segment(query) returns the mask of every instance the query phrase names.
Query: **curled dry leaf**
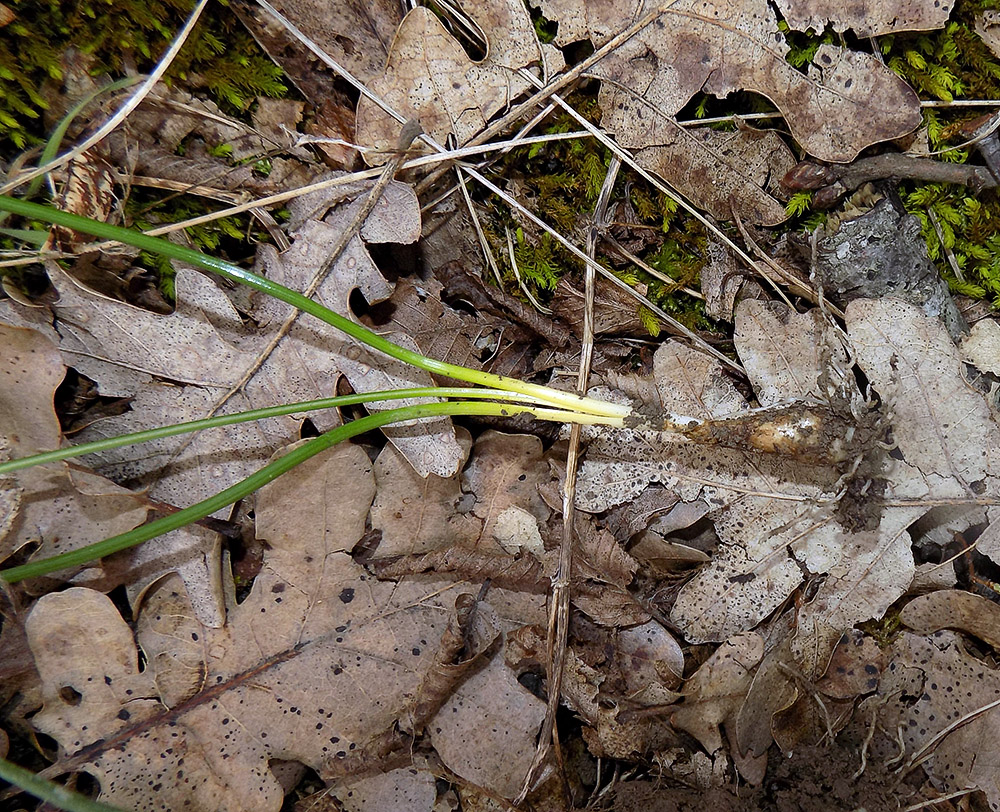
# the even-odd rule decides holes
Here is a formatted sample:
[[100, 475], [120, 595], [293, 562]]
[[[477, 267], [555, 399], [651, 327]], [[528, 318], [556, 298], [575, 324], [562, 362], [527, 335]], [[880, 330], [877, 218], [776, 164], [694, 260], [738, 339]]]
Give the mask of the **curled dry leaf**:
[[913, 599], [900, 611], [900, 620], [918, 634], [929, 635], [942, 629], [953, 629], [975, 636], [1000, 652], [1000, 607], [993, 601], [962, 590], [940, 590]]

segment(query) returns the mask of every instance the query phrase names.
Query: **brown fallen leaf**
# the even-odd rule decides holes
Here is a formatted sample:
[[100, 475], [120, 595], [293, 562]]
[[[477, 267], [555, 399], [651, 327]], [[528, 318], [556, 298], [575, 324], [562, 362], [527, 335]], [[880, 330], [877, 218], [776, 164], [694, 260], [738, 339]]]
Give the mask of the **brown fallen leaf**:
[[404, 809], [420, 812], [433, 810], [438, 791], [432, 772], [405, 767], [374, 775], [341, 782], [324, 790], [320, 798], [303, 799], [309, 802], [304, 805], [302, 812], [342, 812], [391, 812]]
[[[145, 520], [147, 509], [143, 499], [88, 470], [61, 462], [23, 470], [14, 477], [0, 478], [0, 559], [5, 559], [27, 544], [38, 544], [35, 555], [45, 557], [99, 541], [108, 535], [128, 531]], [[59, 447], [60, 429], [53, 405], [53, 396], [66, 371], [57, 348], [37, 331], [0, 324], [0, 382], [0, 447], [7, 458], [23, 457]]]
[[[488, 45], [487, 55], [475, 63], [433, 12], [423, 7], [414, 8], [403, 19], [395, 33], [383, 73], [370, 82], [369, 89], [407, 120], [418, 120], [425, 132], [441, 144], [451, 132], [461, 144], [481, 131], [492, 116], [504, 107], [529, 84], [515, 75], [517, 70], [542, 60], [542, 51], [526, 8], [516, 0], [489, 0], [469, 11]], [[382, 151], [390, 149], [397, 143], [401, 124], [363, 95], [357, 110], [357, 135], [359, 142]], [[381, 163], [386, 156], [366, 153], [369, 163]]]
[[900, 611], [900, 620], [918, 634], [929, 635], [942, 629], [953, 629], [975, 636], [1000, 652], [1000, 609], [995, 602], [963, 590], [939, 590], [913, 599]]
[[534, 755], [536, 738], [545, 715], [545, 704], [519, 684], [510, 668], [506, 664], [502, 653], [497, 653], [485, 666], [474, 673], [457, 689], [428, 724], [430, 739], [445, 765], [466, 780], [477, 786], [488, 788], [509, 800], [517, 795]]
[[495, 527], [499, 517], [506, 508], [515, 507], [527, 512], [538, 522], [548, 521], [550, 512], [538, 492], [538, 486], [550, 480], [551, 474], [548, 464], [544, 459], [542, 443], [537, 437], [530, 435], [513, 435], [487, 430], [474, 444], [469, 463], [462, 476], [467, 489], [477, 496], [471, 512], [484, 523], [478, 547], [485, 552], [502, 553], [506, 552], [497, 537]]
[[[375, 462], [375, 474], [378, 490], [371, 512], [372, 527], [382, 533], [376, 555], [383, 557], [420, 553], [454, 545], [472, 547], [482, 532], [482, 522], [464, 507], [468, 499], [463, 495], [458, 477], [420, 476], [393, 445], [386, 445]], [[471, 439], [463, 429], [460, 433], [460, 443], [471, 445]]]
[[784, 19], [792, 29], [800, 31], [811, 29], [822, 32], [829, 22], [837, 32], [842, 32], [850, 28], [857, 37], [871, 37], [898, 32], [932, 30], [942, 28], [947, 21], [954, 3], [946, 0], [942, 2], [923, 0], [899, 0], [887, 3], [856, 0], [850, 3], [831, 2], [827, 0], [779, 0], [776, 4]]
[[[193, 616], [179, 580], [171, 576], [150, 593], [137, 619], [137, 636], [148, 665], [140, 674], [132, 633], [109, 599], [90, 590], [74, 589], [46, 596], [37, 603], [28, 620], [28, 635], [45, 690], [45, 706], [34, 721], [58, 741], [64, 762], [93, 773], [101, 783], [103, 800], [132, 809], [279, 809], [284, 794], [267, 764], [275, 757], [300, 761], [322, 774], [335, 774], [337, 764], [395, 725], [434, 656], [448, 610], [445, 585], [377, 583], [345, 554], [360, 538], [374, 486], [367, 456], [359, 447], [342, 446], [324, 455], [330, 481], [369, 483], [368, 497], [338, 487], [326, 495], [324, 525], [308, 535], [282, 528], [288, 515], [301, 509], [302, 490], [281, 480], [263, 490], [256, 512], [270, 549], [249, 596], [239, 606], [230, 598], [228, 623], [221, 629], [207, 628]], [[156, 791], [151, 795], [148, 782], [155, 774]]]
[[756, 632], [746, 632], [734, 636], [722, 643], [691, 677], [684, 683], [684, 700], [671, 716], [671, 724], [695, 736], [709, 754], [719, 753], [724, 745], [719, 726], [735, 724], [737, 714], [751, 685], [756, 668], [764, 654], [764, 641]]
[[871, 693], [878, 688], [880, 674], [885, 669], [886, 658], [875, 641], [858, 630], [853, 629], [845, 633], [834, 649], [825, 673], [816, 683], [816, 688], [825, 695], [837, 699], [847, 699]]
[[[638, 148], [657, 145], [662, 122], [677, 113], [698, 90], [723, 97], [736, 90], [750, 90], [769, 98], [782, 112], [793, 136], [806, 152], [828, 161], [849, 161], [870, 144], [904, 135], [919, 125], [919, 108], [914, 91], [871, 56], [822, 44], [804, 75], [783, 60], [788, 47], [771, 10], [760, 0], [747, 0], [738, 4], [690, 3], [672, 4], [654, 24], [641, 31], [596, 66], [593, 73], [603, 79], [600, 104], [607, 113], [602, 123], [627, 146]], [[597, 46], [608, 38], [591, 35]], [[546, 13], [561, 18], [546, 3]]]
[[762, 225], [775, 225], [787, 219], [783, 198], [788, 197], [778, 182], [796, 163], [792, 152], [776, 132], [757, 130], [742, 123], [734, 133], [720, 132], [707, 127], [693, 128], [680, 127], [672, 118], [663, 118], [655, 145], [641, 146], [637, 141], [634, 156], [641, 166], [670, 181], [677, 189], [715, 217], [724, 220], [738, 218]]
[[[939, 631], [927, 637], [905, 632], [894, 642], [889, 652], [891, 658], [879, 690], [881, 710], [879, 722], [894, 733], [898, 731], [901, 762], [907, 768], [921, 764], [938, 790], [942, 793], [978, 789], [984, 793], [991, 809], [1000, 809], [1000, 766], [996, 749], [985, 744], [994, 742], [1000, 734], [1000, 673], [968, 654], [958, 635], [948, 631]], [[902, 697], [899, 701], [884, 701], [886, 697]]]
[[[228, 296], [213, 280], [181, 267], [177, 273], [178, 304], [174, 313], [162, 316], [102, 297], [78, 285], [59, 268], [52, 265], [51, 278], [60, 298], [53, 306], [55, 330], [43, 310], [0, 301], [0, 320], [38, 326], [59, 343], [65, 360], [97, 383], [103, 395], [132, 398], [130, 411], [86, 427], [77, 437], [83, 441], [290, 400], [330, 396], [340, 375], [348, 373], [358, 390], [392, 387], [392, 378], [371, 372], [375, 362], [333, 333], [300, 320], [268, 356], [265, 351], [290, 309], [263, 302], [253, 309], [262, 326], [256, 333], [248, 329]], [[206, 497], [256, 471], [280, 444], [300, 436], [301, 415], [163, 440], [102, 453], [95, 461], [99, 471], [129, 485], [149, 486], [150, 497], [180, 507]], [[381, 205], [377, 205], [316, 295], [339, 312], [348, 312], [349, 291], [357, 287], [374, 302], [393, 290], [375, 267], [363, 240], [414, 239], [419, 235], [419, 215], [412, 190], [401, 184], [391, 184]], [[133, 585], [135, 595], [165, 571], [181, 570], [202, 618], [213, 625], [221, 623], [220, 601], [210, 554], [217, 543], [196, 531], [182, 531], [143, 546], [126, 557], [143, 575]], [[295, 208], [301, 226], [295, 243], [284, 255], [262, 251], [262, 263], [270, 277], [300, 290], [305, 288], [350, 218], [352, 199], [367, 188], [363, 185], [350, 191], [324, 222], [308, 219]], [[462, 455], [446, 422], [441, 441], [402, 436], [399, 441], [425, 470], [454, 471]], [[315, 416], [316, 425], [325, 430], [338, 422], [336, 413]], [[308, 201], [311, 206], [335, 207], [340, 199], [335, 195]], [[403, 378], [410, 384], [430, 385], [430, 376]], [[46, 444], [49, 449], [59, 444], [57, 435]], [[64, 544], [75, 537], [66, 532]]]

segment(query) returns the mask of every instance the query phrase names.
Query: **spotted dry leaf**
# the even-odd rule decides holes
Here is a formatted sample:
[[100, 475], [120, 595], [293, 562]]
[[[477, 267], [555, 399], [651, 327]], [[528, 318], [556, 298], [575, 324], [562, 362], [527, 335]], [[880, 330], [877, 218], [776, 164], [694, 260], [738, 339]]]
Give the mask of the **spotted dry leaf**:
[[[902, 500], [943, 499], [953, 502], [946, 514], [941, 512], [941, 524], [947, 522], [948, 536], [983, 521], [981, 503], [1000, 498], [1000, 430], [984, 396], [965, 382], [962, 355], [937, 321], [911, 305], [892, 299], [853, 301], [847, 310], [847, 329], [860, 366], [886, 404], [891, 415], [897, 462], [887, 485], [887, 496]], [[979, 546], [980, 553], [1000, 559], [1000, 545], [993, 527], [989, 527]], [[995, 520], [996, 506], [988, 508], [988, 516]], [[922, 532], [933, 535], [932, 528], [922, 528]]]
[[893, 644], [889, 652], [890, 660], [878, 692], [879, 723], [884, 729], [898, 734], [903, 765], [920, 762], [936, 788], [943, 793], [977, 789], [984, 793], [992, 810], [1000, 810], [1000, 759], [995, 748], [986, 744], [996, 741], [1000, 731], [1000, 673], [968, 653], [959, 636], [949, 631], [940, 631], [926, 637], [904, 632]]
[[[884, 300], [854, 304], [848, 318], [851, 348], [876, 389], [890, 407], [890, 420], [898, 437], [900, 459], [881, 457], [874, 442], [882, 431], [875, 422], [866, 430], [870, 438], [854, 452], [873, 454], [862, 477], [842, 495], [844, 465], [766, 453], [706, 432], [709, 445], [686, 442], [675, 435], [636, 431], [602, 432], [589, 446], [579, 485], [580, 502], [587, 510], [603, 510], [640, 492], [647, 482], [660, 482], [684, 501], [706, 500], [719, 542], [711, 560], [680, 591], [670, 617], [692, 641], [721, 640], [754, 627], [791, 595], [805, 578], [818, 578], [818, 588], [798, 610], [797, 633], [791, 647], [802, 672], [818, 676], [841, 630], [860, 620], [881, 615], [908, 587], [915, 571], [907, 528], [927, 511], [927, 498], [973, 502], [996, 489], [994, 426], [984, 399], [962, 381], [959, 358], [943, 327], [901, 302]], [[859, 392], [845, 392], [849, 381], [843, 348], [822, 319], [783, 312], [781, 306], [752, 302], [741, 304], [735, 341], [764, 404], [828, 395], [841, 411], [845, 436], [858, 437], [865, 407]], [[652, 381], [616, 380], [620, 387], [641, 398], [648, 408], [731, 425], [760, 420], [731, 396], [722, 396], [725, 373], [712, 362], [669, 344], [657, 352]], [[884, 488], [889, 501], [885, 506], [867, 490]], [[717, 420], [721, 414], [737, 414], [728, 424]]]
[[[404, 118], [418, 120], [426, 133], [442, 144], [451, 133], [461, 144], [482, 130], [493, 115], [505, 107], [528, 83], [516, 78], [516, 71], [542, 60], [542, 51], [526, 8], [516, 0], [492, 0], [467, 9], [489, 44], [488, 54], [475, 63], [432, 10], [419, 6], [410, 11], [399, 25], [392, 42], [384, 73], [369, 84], [370, 90]], [[358, 105], [357, 128], [359, 142], [380, 150], [391, 150], [398, 140], [401, 124], [364, 95]], [[385, 155], [365, 154], [368, 161], [376, 164], [385, 161]]]
[[943, 477], [952, 479], [972, 497], [995, 492], [1000, 486], [1000, 431], [983, 396], [964, 382], [961, 354], [937, 321], [913, 306], [895, 299], [852, 301], [847, 310], [847, 329], [860, 366], [881, 396], [886, 400], [893, 417], [893, 438], [903, 459], [930, 478]]
[[[920, 124], [918, 98], [908, 86], [872, 56], [822, 44], [804, 75], [785, 61], [788, 46], [771, 8], [761, 0], [744, 0], [738, 3], [692, 2], [670, 3], [659, 17], [596, 65], [593, 72], [603, 80], [600, 99], [604, 126], [615, 134], [624, 145], [635, 148], [651, 147], [661, 142], [666, 124], [699, 90], [722, 97], [740, 89], [766, 95], [779, 108], [797, 142], [809, 153], [829, 161], [848, 161], [873, 143], [901, 136]], [[602, 5], [587, 16], [588, 36], [597, 48], [629, 25], [634, 18], [627, 7], [610, 8]], [[551, 0], [541, 5], [545, 16], [561, 23], [579, 13], [579, 3]], [[584, 27], [575, 22], [578, 35]]]
[[735, 132], [720, 132], [707, 127], [688, 128], [679, 126], [671, 119], [665, 118], [660, 121], [660, 133], [654, 145], [639, 148], [639, 143], [629, 144], [636, 148], [634, 155], [639, 164], [671, 182], [677, 190], [696, 201], [712, 215], [723, 220], [738, 218], [762, 225], [775, 225], [787, 219], [784, 202], [788, 195], [780, 187], [780, 179], [796, 165], [795, 157], [778, 134], [740, 125]]
[[993, 647], [995, 651], [1000, 651], [1000, 607], [994, 601], [963, 590], [942, 589], [913, 599], [900, 611], [900, 618], [905, 625], [919, 634], [928, 635], [943, 629], [957, 630], [973, 636]]
[[[110, 600], [97, 592], [76, 588], [44, 597], [28, 618], [28, 638], [42, 681], [46, 704], [33, 721], [58, 742], [63, 760], [80, 753], [76, 767], [96, 775], [105, 801], [128, 809], [278, 810], [285, 794], [268, 766], [272, 758], [299, 760], [322, 775], [336, 774], [338, 763], [357, 755], [372, 740], [395, 725], [431, 662], [455, 595], [442, 584], [378, 583], [346, 554], [360, 539], [374, 489], [370, 461], [358, 446], [344, 446], [327, 452], [312, 480], [326, 483], [305, 496], [316, 520], [308, 533], [302, 484], [280, 480], [264, 489], [257, 507], [260, 534], [268, 540], [268, 552], [249, 596], [237, 606], [231, 598], [225, 627], [209, 629], [196, 619], [176, 576], [162, 581], [148, 596], [136, 620], [137, 638], [147, 664], [140, 673], [134, 635]], [[303, 527], [288, 526], [288, 517], [303, 513]]]
[[954, 5], [953, 0], [897, 0], [893, 2], [880, 2], [876, 0], [854, 0], [848, 3], [825, 0], [777, 0], [776, 4], [784, 19], [793, 30], [804, 31], [811, 29], [822, 32], [829, 23], [838, 33], [850, 29], [859, 37], [871, 37], [900, 32], [934, 30], [944, 26]]

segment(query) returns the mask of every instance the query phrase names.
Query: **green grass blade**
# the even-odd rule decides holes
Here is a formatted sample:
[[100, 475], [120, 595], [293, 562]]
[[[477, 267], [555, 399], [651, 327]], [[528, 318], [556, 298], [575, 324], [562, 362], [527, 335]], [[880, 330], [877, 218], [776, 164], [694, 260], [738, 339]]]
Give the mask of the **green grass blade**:
[[623, 417], [631, 412], [630, 408], [576, 395], [558, 390], [433, 359], [400, 346], [295, 291], [224, 261], [165, 240], [42, 205], [0, 195], [0, 209], [45, 221], [104, 239], [121, 242], [192, 265], [276, 298], [333, 326], [355, 339], [390, 357], [435, 374], [475, 384], [534, 396], [551, 405], [587, 414]]
[[119, 808], [95, 801], [65, 787], [43, 778], [22, 767], [0, 758], [0, 779], [7, 781], [28, 793], [60, 809], [70, 812], [124, 812]]
[[[0, 579], [9, 583], [80, 565], [134, 546], [197, 521], [249, 495], [308, 459], [342, 441], [385, 425], [435, 416], [479, 415], [490, 416], [512, 416], [528, 412], [537, 418], [562, 422], [578, 421], [581, 417], [578, 413], [545, 409], [527, 405], [480, 402], [443, 402], [402, 407], [371, 415], [331, 430], [290, 451], [240, 482], [200, 502], [127, 532], [70, 552], [0, 571]], [[593, 416], [593, 421], [602, 421], [601, 417]]]
[[423, 387], [417, 388], [376, 391], [279, 405], [164, 426], [89, 442], [0, 463], [0, 476], [34, 466], [68, 459], [191, 432], [298, 413], [380, 401], [416, 398], [465, 398], [536, 402], [528, 396], [496, 390], [452, 387]]

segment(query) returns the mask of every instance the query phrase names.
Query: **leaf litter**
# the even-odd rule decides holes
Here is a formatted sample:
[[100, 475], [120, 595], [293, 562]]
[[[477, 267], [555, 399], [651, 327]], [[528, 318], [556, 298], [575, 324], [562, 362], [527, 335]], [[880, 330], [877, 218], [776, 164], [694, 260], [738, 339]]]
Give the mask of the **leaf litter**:
[[[971, 537], [996, 513], [998, 432], [991, 402], [969, 383], [968, 359], [986, 371], [990, 351], [971, 345], [961, 353], [938, 321], [901, 300], [860, 298], [848, 305], [843, 332], [824, 311], [744, 298], [726, 302], [749, 388], [715, 360], [672, 340], [655, 351], [650, 377], [603, 369], [603, 396], [635, 403], [680, 431], [593, 430], [580, 472], [571, 591], [574, 610], [560, 701], [575, 714], [585, 752], [564, 754], [570, 781], [598, 790], [594, 758], [642, 762], [666, 789], [638, 779], [611, 787], [616, 808], [702, 801], [738, 809], [731, 782], [738, 774], [756, 808], [890, 808], [908, 793], [886, 769], [895, 763], [929, 777], [922, 793], [982, 792], [991, 808], [1000, 808], [996, 758], [979, 744], [995, 739], [999, 690], [989, 650], [1000, 640], [996, 604], [966, 591], [941, 589], [911, 600], [919, 569], [913, 551], [947, 547], [952, 535]], [[355, 444], [331, 450], [263, 489], [243, 514], [263, 558], [249, 585], [233, 582], [228, 555], [205, 528], [193, 528], [78, 573], [69, 588], [44, 594], [3, 627], [3, 645], [29, 650], [39, 681], [0, 672], [0, 689], [39, 699], [10, 723], [50, 735], [60, 751], [48, 774], [83, 770], [98, 779], [102, 799], [129, 809], [276, 809], [308, 766], [342, 809], [433, 808], [458, 804], [434, 783], [446, 775], [465, 808], [492, 808], [519, 795], [545, 715], [548, 596], [562, 534], [564, 462], [535, 435], [488, 430], [473, 437], [443, 421], [433, 429], [397, 431], [380, 450]], [[5, 355], [0, 361], [0, 459], [59, 446], [60, 432], [51, 399], [68, 365], [97, 382], [103, 395], [130, 399], [131, 410], [83, 429], [81, 440], [273, 402], [331, 394], [342, 378], [361, 391], [432, 382], [291, 317], [287, 306], [231, 292], [179, 266], [175, 311], [154, 314], [108, 298], [52, 263], [47, 270], [59, 298], [48, 310], [0, 300]], [[907, 134], [920, 121], [916, 95], [872, 56], [825, 44], [803, 72], [790, 67], [773, 8], [748, 4], [673, 4], [595, 65], [604, 127], [651, 169], [716, 217], [773, 226], [786, 218], [779, 178], [795, 163], [783, 137], [739, 123], [733, 133], [681, 126], [675, 118], [696, 93], [757, 92], [774, 102], [803, 151], [826, 161], [851, 161], [863, 148]], [[261, 248], [257, 268], [347, 314], [360, 292], [373, 323], [394, 340], [436, 357], [525, 375], [548, 367], [531, 358], [544, 331], [459, 307], [438, 278], [388, 278], [367, 247], [415, 244], [423, 235], [413, 188], [394, 181], [367, 220], [353, 223], [368, 187], [356, 183], [291, 204], [288, 249]], [[373, 23], [331, 33], [308, 2], [282, 5], [374, 90], [438, 141], [469, 142], [531, 86], [523, 68], [554, 76], [563, 67], [520, 3], [492, 0], [472, 15], [486, 53], [473, 55], [436, 13], [339, 6], [335, 13]], [[154, 501], [185, 505], [242, 477], [303, 432], [298, 416], [89, 459], [93, 469], [59, 463], [0, 480], [0, 544], [4, 556], [58, 552], [139, 524]], [[213, 146], [231, 141], [245, 158], [276, 142], [293, 157], [264, 186], [248, 170], [231, 174], [227, 188], [274, 191], [320, 176], [279, 120], [297, 120], [301, 107], [262, 108], [255, 129], [231, 123], [204, 101], [163, 90], [132, 123], [157, 149], [131, 168], [191, 183], [213, 166], [207, 154], [169, 170], [151, 160], [197, 131]], [[778, 3], [789, 26], [853, 30], [858, 36], [942, 26], [947, 4], [829, 10], [821, 3]], [[599, 49], [648, 9], [545, 0], [540, 9], [559, 25], [556, 45], [586, 40]], [[399, 124], [364, 97], [358, 108], [357, 143], [373, 165], [396, 143]], [[255, 12], [240, 8], [278, 60], [295, 60], [303, 88], [327, 87]], [[316, 276], [347, 227], [359, 228], [325, 279]], [[563, 808], [551, 781], [531, 797], [537, 808]], [[989, 527], [977, 543], [980, 553], [998, 558], [997, 533]], [[124, 582], [132, 617], [103, 593]], [[311, 418], [320, 431], [337, 423], [333, 414]]]

